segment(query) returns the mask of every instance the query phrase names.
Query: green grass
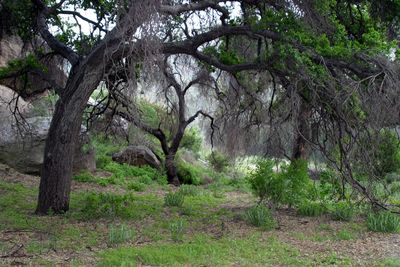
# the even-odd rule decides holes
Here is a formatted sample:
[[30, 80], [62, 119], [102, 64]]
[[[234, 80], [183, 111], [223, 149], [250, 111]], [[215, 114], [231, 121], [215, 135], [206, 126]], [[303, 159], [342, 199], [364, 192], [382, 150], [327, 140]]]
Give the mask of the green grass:
[[378, 213], [372, 213], [368, 215], [367, 220], [367, 226], [369, 230], [376, 232], [389, 232], [393, 233], [400, 232], [400, 216], [397, 215], [389, 212], [380, 212]]
[[233, 238], [225, 238], [218, 240], [214, 240], [206, 235], [196, 235], [190, 241], [186, 241], [182, 243], [169, 243], [171, 244], [159, 243], [138, 247], [113, 249], [100, 253], [101, 260], [98, 266], [131, 266], [145, 265], [158, 266], [223, 266], [238, 265], [253, 266], [257, 265], [262, 266], [268, 266], [280, 264], [287, 265], [301, 265], [307, 261], [302, 259], [297, 250], [273, 238], [264, 239], [258, 234], [254, 234], [245, 239]]
[[269, 209], [263, 206], [259, 205], [260, 206], [255, 206], [247, 210], [244, 215], [244, 220], [251, 225], [262, 228], [266, 230], [270, 230], [274, 228], [276, 225], [276, 223]]

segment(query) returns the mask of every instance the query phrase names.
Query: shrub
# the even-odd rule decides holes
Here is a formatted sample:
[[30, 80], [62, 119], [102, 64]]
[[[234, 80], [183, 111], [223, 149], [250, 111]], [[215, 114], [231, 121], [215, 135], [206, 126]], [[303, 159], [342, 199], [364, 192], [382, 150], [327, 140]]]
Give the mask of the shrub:
[[111, 225], [109, 231], [109, 244], [114, 245], [112, 244], [117, 244], [126, 242], [130, 240], [134, 237], [134, 232], [130, 228], [123, 224], [119, 226]]
[[258, 227], [260, 227], [267, 230], [273, 229], [276, 225], [276, 223], [271, 214], [270, 210], [264, 206], [259, 205], [251, 208], [246, 211], [244, 215], [245, 220], [251, 225]]
[[303, 160], [294, 160], [287, 166], [283, 166], [281, 174], [284, 185], [284, 197], [283, 202], [284, 204], [295, 205], [305, 200], [311, 193], [312, 189], [312, 185], [311, 180], [308, 174], [308, 166], [307, 161]]
[[370, 213], [367, 218], [367, 226], [369, 230], [376, 232], [392, 232], [392, 233], [400, 231], [400, 218], [399, 216], [392, 213], [391, 212], [383, 211], [384, 212], [374, 213]]
[[254, 195], [258, 197], [260, 202], [262, 202], [265, 200], [271, 200], [276, 203], [281, 202], [283, 194], [284, 188], [283, 179], [282, 181], [281, 177], [274, 173], [273, 168], [274, 164], [272, 160], [259, 160], [256, 164], [256, 169], [249, 175], [246, 178]]
[[346, 202], [340, 202], [335, 204], [332, 213], [332, 217], [334, 220], [347, 221], [351, 221], [354, 215], [354, 210], [350, 203]]
[[298, 210], [299, 215], [314, 217], [322, 215], [326, 210], [324, 206], [321, 203], [317, 202], [306, 201], [299, 205]]
[[181, 148], [185, 148], [193, 152], [197, 155], [199, 154], [201, 148], [202, 142], [202, 137], [199, 129], [195, 127], [186, 130], [181, 141], [180, 146]]
[[180, 207], [183, 205], [184, 199], [184, 195], [178, 192], [174, 193], [170, 192], [171, 193], [167, 193], [164, 198], [164, 202], [165, 206], [173, 206]]
[[385, 130], [380, 133], [379, 146], [374, 159], [374, 162], [376, 162], [376, 167], [378, 174], [383, 177], [386, 174], [395, 172], [400, 169], [400, 141], [397, 136], [395, 132], [389, 130]]
[[337, 199], [343, 195], [343, 188], [337, 173], [336, 174], [334, 170], [328, 168], [320, 173], [319, 175], [320, 179], [320, 184], [318, 190], [321, 199], [322, 198]]
[[179, 178], [182, 183], [187, 184], [199, 185], [201, 182], [201, 174], [199, 170], [196, 167], [182, 161], [179, 161], [177, 166], [178, 170], [177, 174]]
[[195, 196], [199, 195], [199, 188], [193, 185], [182, 184], [179, 189], [179, 193], [185, 196]]
[[185, 229], [185, 222], [182, 220], [178, 220], [174, 222], [169, 224], [169, 228], [171, 235], [172, 240], [175, 242], [179, 242], [183, 240], [183, 236]]
[[207, 160], [211, 165], [215, 171], [222, 172], [226, 170], [226, 169], [229, 165], [229, 160], [226, 156], [221, 153], [217, 151], [212, 151], [209, 156], [208, 154]]

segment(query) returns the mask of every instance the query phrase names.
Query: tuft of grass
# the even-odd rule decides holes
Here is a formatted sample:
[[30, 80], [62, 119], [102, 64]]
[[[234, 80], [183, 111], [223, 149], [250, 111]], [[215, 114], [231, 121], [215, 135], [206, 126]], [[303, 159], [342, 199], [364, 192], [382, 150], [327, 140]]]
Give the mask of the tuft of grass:
[[273, 229], [276, 225], [276, 223], [271, 214], [270, 210], [264, 206], [258, 205], [260, 206], [255, 206], [247, 210], [244, 215], [245, 220], [251, 225], [258, 227], [260, 227], [266, 230], [268, 230]]
[[400, 230], [400, 218], [399, 216], [389, 212], [383, 211], [385, 212], [374, 213], [370, 213], [367, 218], [367, 226], [368, 230], [376, 232], [385, 232], [392, 233], [399, 232]]
[[138, 182], [129, 182], [127, 185], [127, 189], [129, 190], [133, 190], [137, 192], [141, 192], [145, 191], [146, 187], [146, 185], [142, 183]]
[[87, 171], [85, 171], [77, 175], [75, 175], [73, 176], [73, 180], [80, 182], [84, 182], [91, 183], [96, 182], [96, 178], [89, 172]]
[[171, 206], [182, 207], [182, 206], [184, 202], [184, 195], [179, 192], [174, 193], [172, 192], [168, 193], [167, 193], [164, 198], [164, 202], [165, 206]]
[[196, 196], [200, 194], [200, 191], [198, 187], [194, 185], [186, 184], [182, 184], [179, 189], [179, 193], [180, 193], [185, 196]]
[[354, 208], [349, 203], [345, 202], [338, 202], [340, 203], [336, 203], [334, 207], [331, 215], [334, 220], [345, 221], [351, 221], [354, 216]]
[[300, 204], [297, 211], [299, 215], [313, 217], [320, 216], [325, 213], [326, 210], [324, 206], [322, 206], [322, 204], [318, 202], [305, 202], [301, 204]]
[[336, 239], [341, 240], [353, 240], [354, 238], [354, 234], [351, 232], [345, 229], [343, 229], [339, 231], [336, 235]]
[[175, 242], [179, 242], [183, 241], [183, 237], [185, 229], [185, 221], [184, 221], [180, 219], [176, 221], [169, 224], [168, 228], [169, 228], [171, 235], [171, 239]]
[[127, 242], [131, 240], [134, 236], [134, 231], [125, 225], [123, 224], [118, 226], [114, 225], [110, 225], [109, 230], [108, 241], [110, 245], [113, 245]]

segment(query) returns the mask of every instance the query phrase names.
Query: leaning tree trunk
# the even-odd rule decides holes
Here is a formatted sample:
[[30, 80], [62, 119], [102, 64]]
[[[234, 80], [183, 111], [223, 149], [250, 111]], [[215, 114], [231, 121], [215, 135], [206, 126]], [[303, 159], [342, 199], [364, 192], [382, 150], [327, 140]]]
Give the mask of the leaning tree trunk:
[[179, 187], [180, 183], [177, 172], [177, 167], [175, 161], [175, 154], [171, 153], [166, 155], [165, 163], [165, 167], [167, 172], [167, 178], [169, 183], [174, 185]]
[[308, 143], [311, 138], [311, 123], [310, 125], [311, 110], [308, 104], [302, 99], [301, 100], [299, 112], [297, 119], [297, 129], [295, 132], [293, 147], [292, 156], [292, 160], [303, 159], [307, 159], [309, 152], [309, 145]]
[[98, 84], [102, 76], [99, 67], [95, 68], [93, 65], [83, 64], [83, 67], [78, 67], [71, 72], [75, 73], [70, 77], [64, 90], [56, 106], [46, 141], [39, 191], [38, 203], [36, 211], [37, 214], [46, 214], [51, 210], [56, 213], [61, 213], [66, 212], [69, 208], [69, 199], [71, 183], [74, 152], [80, 132], [83, 111], [92, 92]]

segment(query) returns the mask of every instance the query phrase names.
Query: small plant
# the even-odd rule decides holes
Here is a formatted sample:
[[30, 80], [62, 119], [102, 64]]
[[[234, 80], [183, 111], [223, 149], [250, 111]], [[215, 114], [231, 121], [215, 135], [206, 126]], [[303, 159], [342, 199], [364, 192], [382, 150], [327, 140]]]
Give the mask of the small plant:
[[181, 182], [185, 184], [190, 184], [197, 185], [201, 184], [201, 171], [199, 171], [196, 167], [182, 161], [178, 161], [178, 172], [177, 174]]
[[305, 216], [314, 217], [322, 215], [325, 211], [326, 210], [324, 206], [320, 203], [319, 202], [315, 202], [307, 201], [308, 202], [304, 202], [298, 206], [298, 214]]
[[392, 213], [391, 212], [383, 211], [384, 212], [374, 213], [370, 213], [367, 218], [367, 226], [370, 231], [379, 232], [390, 232], [392, 233], [400, 231], [400, 218], [399, 216]]
[[215, 171], [222, 172], [226, 170], [226, 169], [229, 165], [229, 160], [226, 156], [221, 153], [217, 151], [214, 151], [210, 153], [210, 154], [207, 158], [208, 161], [211, 165]]
[[146, 186], [145, 184], [138, 182], [130, 182], [129, 184], [128, 182], [127, 189], [129, 190], [133, 190], [137, 192], [143, 192], [145, 190]]
[[333, 210], [331, 215], [334, 220], [345, 221], [351, 221], [354, 215], [354, 208], [349, 203], [345, 202], [338, 202], [340, 203], [336, 203]]
[[77, 175], [75, 175], [73, 176], [73, 180], [80, 182], [95, 182], [96, 180], [96, 178], [89, 172], [86, 171], [81, 173]]
[[174, 193], [170, 192], [171, 193], [167, 193], [164, 198], [164, 202], [165, 206], [171, 206], [182, 207], [182, 206], [184, 202], [184, 195], [179, 192]]
[[273, 218], [269, 209], [264, 206], [259, 205], [251, 208], [245, 212], [244, 217], [247, 222], [248, 223], [254, 226], [263, 228], [264, 229], [269, 230], [274, 228], [276, 224], [275, 220]]
[[181, 242], [183, 239], [183, 237], [185, 229], [185, 222], [182, 220], [178, 220], [169, 224], [169, 228], [171, 235], [171, 239], [175, 242]]
[[195, 196], [199, 195], [199, 188], [193, 185], [191, 185], [183, 184], [182, 186], [181, 184], [179, 191], [182, 195], [187, 196]]
[[119, 226], [111, 225], [109, 231], [109, 244], [113, 245], [114, 244], [118, 244], [126, 242], [132, 239], [134, 235], [134, 233], [130, 228], [123, 224]]
[[274, 164], [272, 160], [261, 160], [257, 162], [255, 171], [253, 172], [246, 178], [254, 195], [258, 197], [260, 203], [266, 200], [271, 200], [274, 202], [280, 202], [284, 189], [284, 185], [282, 181], [279, 176], [274, 173], [273, 168]]
[[354, 239], [354, 237], [353, 233], [352, 233], [345, 229], [340, 230], [336, 235], [336, 238], [339, 240], [350, 240]]

